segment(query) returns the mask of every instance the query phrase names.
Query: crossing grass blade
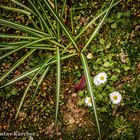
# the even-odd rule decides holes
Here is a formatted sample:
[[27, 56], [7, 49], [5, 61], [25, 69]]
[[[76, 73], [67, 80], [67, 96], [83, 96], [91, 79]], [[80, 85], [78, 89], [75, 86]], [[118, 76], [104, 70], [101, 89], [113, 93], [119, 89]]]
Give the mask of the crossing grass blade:
[[[26, 96], [29, 90], [31, 85], [39, 73], [44, 67], [45, 63], [39, 68], [39, 69], [30, 82], [27, 87], [23, 95], [17, 110], [15, 117], [15, 119], [17, 119], [19, 112], [20, 111]], [[46, 63], [48, 63], [52, 58], [52, 57], [48, 59]]]
[[[115, 3], [111, 6], [102, 12], [97, 16], [90, 21], [90, 22], [81, 29], [78, 29], [81, 31], [78, 31], [78, 35], [76, 35], [75, 39], [74, 37], [75, 41], [80, 37], [81, 37], [84, 32], [97, 20], [102, 16], [109, 10], [113, 7], [117, 5], [121, 0], [119, 0], [119, 1]], [[62, 54], [66, 52], [66, 50], [70, 47], [72, 43], [69, 43], [65, 48], [62, 53]]]
[[32, 104], [36, 95], [39, 88], [45, 77], [49, 71], [51, 67], [49, 65], [45, 70], [44, 72], [40, 77], [37, 83], [36, 88], [34, 94], [33, 93], [28, 109], [29, 107], [29, 112], [30, 112]]
[[52, 37], [47, 37], [49, 38], [44, 38], [36, 40], [32, 42], [19, 47], [14, 50], [8, 52], [1, 56], [0, 55], [0, 60], [1, 60], [10, 55], [13, 54], [13, 53], [18, 51], [29, 46], [33, 46], [32, 45], [46, 40], [52, 39]]
[[1, 82], [8, 76], [9, 76], [10, 73], [14, 71], [17, 67], [27, 59], [36, 49], [33, 49], [31, 50], [19, 60], [18, 61], [18, 62], [13, 65], [10, 69], [7, 69], [9, 70], [5, 72], [0, 78], [0, 82]]
[[81, 53], [80, 56], [84, 72], [86, 79], [87, 88], [91, 98], [92, 104], [93, 109], [96, 123], [97, 127], [100, 140], [101, 140], [101, 133], [99, 124], [99, 120], [97, 114], [97, 110], [95, 101], [95, 97], [93, 91], [92, 82], [88, 66], [87, 59], [83, 53]]
[[[90, 38], [87, 42], [83, 49], [82, 50], [82, 51], [86, 49], [94, 38], [96, 36], [103, 24], [106, 19], [109, 12], [109, 10], [107, 10], [104, 16], [96, 28], [92, 34]], [[112, 5], [114, 1], [115, 0], [112, 0], [111, 4], [110, 5], [111, 7]]]
[[5, 10], [10, 10], [16, 12], [22, 13], [28, 15], [32, 14], [31, 13], [27, 11], [20, 9], [7, 6], [4, 6], [0, 5], [0, 8], [7, 9]]
[[[25, 72], [19, 76], [11, 80], [7, 83], [1, 86], [0, 88], [3, 88], [16, 82], [21, 80], [22, 79], [23, 79], [32, 74], [39, 70], [42, 65], [41, 64], [39, 65], [34, 68], [33, 68], [30, 70], [26, 72]], [[74, 54], [66, 55], [61, 57], [60, 59], [61, 61], [75, 56], [78, 55], [76, 53]], [[55, 59], [51, 61], [50, 62], [45, 64], [44, 67], [46, 67], [50, 65], [54, 64], [58, 61]]]
[[53, 36], [53, 34], [50, 27], [48, 25], [45, 20], [43, 16], [40, 12], [37, 7], [37, 5], [36, 5], [30, 0], [28, 0], [29, 2], [32, 6], [37, 14], [41, 20], [42, 22], [41, 21], [42, 25], [44, 25], [48, 32], [50, 36]]
[[48, 14], [47, 11], [46, 12], [43, 6], [40, 1], [41, 0], [37, 0], [37, 1], [39, 4], [46, 18], [46, 19], [50, 26], [55, 36], [56, 36], [56, 32], [54, 26], [52, 24]]
[[3, 19], [0, 18], [0, 25], [6, 26], [9, 27], [23, 31], [37, 37], [42, 38], [45, 36], [45, 37], [50, 35], [46, 34], [48, 33], [42, 32], [40, 31], [30, 27], [23, 25], [18, 24], [7, 20]]
[[33, 14], [36, 15], [32, 10], [23, 4], [15, 0], [10, 0], [13, 2], [18, 5], [22, 7]]
[[44, 0], [45, 3], [48, 9], [52, 14], [63, 30], [65, 34], [74, 46], [78, 52], [79, 50], [75, 41], [71, 34], [65, 26], [63, 22], [61, 20], [59, 16], [60, 15], [58, 15], [54, 12], [54, 8], [53, 10], [52, 8], [46, 0]]

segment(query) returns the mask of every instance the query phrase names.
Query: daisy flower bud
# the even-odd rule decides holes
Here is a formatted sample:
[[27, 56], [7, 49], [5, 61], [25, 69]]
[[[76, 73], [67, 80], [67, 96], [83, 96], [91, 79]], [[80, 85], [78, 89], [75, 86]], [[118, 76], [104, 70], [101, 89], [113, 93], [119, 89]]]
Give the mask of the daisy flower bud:
[[111, 93], [110, 94], [110, 100], [111, 100], [113, 104], [119, 104], [121, 102], [122, 98], [121, 94], [119, 92], [115, 91]]
[[88, 53], [87, 58], [88, 59], [92, 59], [93, 57], [92, 53]]
[[90, 107], [92, 106], [91, 98], [90, 97], [86, 97], [85, 100], [86, 105]]

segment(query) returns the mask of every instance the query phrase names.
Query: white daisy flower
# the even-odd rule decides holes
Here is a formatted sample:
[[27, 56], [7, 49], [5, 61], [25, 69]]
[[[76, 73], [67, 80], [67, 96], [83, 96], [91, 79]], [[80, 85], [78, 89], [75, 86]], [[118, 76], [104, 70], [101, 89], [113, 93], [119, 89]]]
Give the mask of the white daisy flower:
[[94, 84], [97, 86], [101, 85], [99, 84], [101, 83], [97, 80], [97, 76], [95, 76], [93, 80], [94, 80]]
[[107, 74], [104, 72], [102, 72], [100, 73], [94, 77], [94, 84], [98, 86], [101, 84], [106, 82], [107, 80]]
[[87, 58], [88, 59], [92, 59], [93, 57], [92, 53], [88, 53]]
[[119, 104], [121, 102], [122, 98], [121, 94], [119, 92], [115, 91], [111, 93], [110, 94], [110, 100], [111, 100], [113, 104]]
[[92, 106], [91, 98], [90, 97], [86, 97], [85, 100], [86, 105], [90, 107]]

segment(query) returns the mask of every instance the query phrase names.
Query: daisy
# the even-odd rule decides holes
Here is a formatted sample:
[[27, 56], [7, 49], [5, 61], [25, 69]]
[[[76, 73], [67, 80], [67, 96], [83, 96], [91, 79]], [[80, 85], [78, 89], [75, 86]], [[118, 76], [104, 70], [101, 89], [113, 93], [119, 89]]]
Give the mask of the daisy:
[[101, 85], [99, 84], [101, 83], [97, 80], [97, 76], [95, 76], [93, 80], [94, 80], [94, 84], [97, 86]]
[[92, 59], [93, 57], [92, 53], [88, 53], [87, 58], [88, 59]]
[[111, 93], [110, 94], [110, 100], [111, 100], [113, 104], [119, 104], [121, 102], [122, 98], [121, 94], [119, 92], [115, 91]]
[[85, 100], [86, 105], [90, 107], [92, 106], [91, 98], [90, 97], [86, 97]]
[[103, 72], [99, 73], [99, 74], [95, 76], [94, 80], [94, 84], [98, 86], [101, 84], [106, 82], [107, 80], [107, 74], [104, 72]]

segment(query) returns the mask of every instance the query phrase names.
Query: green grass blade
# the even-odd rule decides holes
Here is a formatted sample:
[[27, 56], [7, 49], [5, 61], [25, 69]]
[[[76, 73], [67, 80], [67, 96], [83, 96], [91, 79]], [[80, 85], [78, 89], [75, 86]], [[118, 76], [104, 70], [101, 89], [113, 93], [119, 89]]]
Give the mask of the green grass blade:
[[37, 74], [36, 73], [28, 85], [23, 95], [17, 110], [15, 117], [16, 120], [17, 118], [23, 104], [25, 98], [29, 90], [31, 85], [35, 78], [36, 78]]
[[76, 37], [75, 39], [78, 39], [87, 29], [88, 28], [97, 20], [109, 10], [113, 7], [117, 5], [121, 0], [119, 0], [119, 1], [115, 3], [111, 6], [105, 10], [97, 16], [94, 18], [84, 27], [83, 28]]
[[[109, 12], [109, 10], [107, 10], [107, 11], [102, 19], [96, 28], [88, 41], [82, 50], [83, 51], [88, 47], [91, 42], [95, 37], [99, 31], [103, 24], [105, 20], [106, 19]], [[115, 0], [112, 0], [111, 4], [110, 5], [111, 7], [112, 5], [114, 1]]]
[[18, 51], [29, 46], [33, 46], [32, 45], [40, 42], [43, 41], [48, 40], [53, 38], [51, 37], [47, 37], [49, 38], [45, 38], [34, 41], [25, 45], [19, 47], [14, 50], [8, 52], [1, 56], [0, 55], [0, 60], [1, 60], [10, 55], [13, 54], [13, 53]]
[[[111, 6], [105, 10], [97, 16], [90, 21], [87, 25], [82, 28], [80, 32], [78, 31], [79, 32], [77, 36], [76, 34], [75, 41], [89, 28], [96, 20], [97, 20], [109, 10], [113, 7], [117, 5], [121, 0], [119, 0], [119, 1], [115, 3]], [[68, 47], [65, 47], [65, 48], [62, 53], [62, 54], [66, 52], [66, 50], [70, 47], [72, 43], [71, 43], [66, 46]]]
[[38, 18], [39, 20], [40, 26], [42, 31], [44, 32], [44, 26], [40, 17]]
[[35, 15], [36, 15], [32, 10], [23, 4], [19, 2], [18, 2], [15, 0], [10, 0], [13, 2], [18, 5], [22, 7], [28, 11], [29, 11]]
[[50, 35], [50, 36], [54, 36], [53, 35], [50, 28], [49, 27], [46, 22], [44, 18], [37, 8], [35, 4], [31, 2], [33, 1], [29, 0], [28, 0], [29, 2], [32, 6], [36, 12], [38, 16], [39, 16], [42, 21], [42, 22]]
[[39, 29], [39, 28], [36, 22], [34, 21], [32, 16], [28, 16], [29, 19], [32, 23], [33, 27], [37, 29], [38, 31]]
[[0, 43], [0, 45], [18, 45], [23, 44], [21, 45], [31, 42], [29, 41], [16, 41], [12, 42], [5, 42], [7, 43], [3, 42], [5, 43]]
[[16, 62], [18, 63], [16, 63], [7, 71], [0, 77], [0, 82], [1, 82], [12, 72], [22, 63], [33, 53], [36, 49], [32, 49], [34, 50], [31, 50], [19, 60]]
[[[56, 51], [56, 48], [48, 47], [42, 47], [39, 45], [37, 46], [29, 46], [25, 48], [35, 49], [42, 50]], [[0, 50], [12, 50], [18, 48], [20, 46], [10, 46], [6, 47], [0, 47]], [[60, 49], [61, 51], [63, 50], [61, 49]]]
[[23, 39], [35, 39], [35, 40], [40, 38], [35, 37], [25, 36], [18, 35], [8, 34], [0, 34], [0, 38], [10, 38]]
[[12, 22], [7, 20], [1, 19], [0, 20], [0, 25], [6, 26], [16, 29], [18, 29], [25, 32], [33, 35], [38, 37], [42, 37], [41, 38], [45, 36], [47, 36], [49, 35], [45, 33], [40, 31], [27, 26], [22, 25], [15, 23]]
[[97, 126], [100, 140], [101, 140], [101, 134], [100, 129], [99, 122], [97, 114], [97, 110], [95, 101], [94, 97], [95, 98], [93, 91], [92, 83], [89, 70], [87, 60], [83, 53], [82, 52], [80, 56], [83, 68], [86, 79], [87, 88], [91, 98], [92, 104], [92, 105], [94, 112], [95, 119]]
[[69, 39], [77, 50], [79, 51], [79, 50], [76, 43], [75, 42], [75, 41], [70, 33], [63, 23], [60, 19], [60, 17], [56, 14], [52, 8], [46, 0], [43, 1], [45, 2], [47, 7], [51, 12], [54, 17], [60, 25], [62, 29], [63, 29], [65, 34]]
[[[7, 83], [1, 86], [0, 88], [2, 88], [12, 84], [22, 79], [23, 79], [28, 76], [34, 73], [39, 70], [42, 65], [40, 65], [36, 66], [35, 68], [33, 68], [30, 70], [26, 72], [15, 78], [11, 80]], [[72, 54], [64, 56], [61, 57], [60, 60], [64, 60], [75, 56], [78, 54], [74, 53], [76, 54]], [[58, 61], [56, 60], [52, 60], [52, 61], [48, 63], [43, 67], [46, 67], [50, 65], [54, 64]]]
[[[18, 109], [16, 113], [15, 118], [16, 119], [23, 104], [25, 98], [29, 90], [32, 83], [35, 79], [39, 73], [43, 68], [45, 64], [44, 63], [42, 67], [40, 67], [40, 68], [34, 76], [28, 85], [23, 95], [19, 105]], [[48, 59], [46, 63], [48, 63], [52, 58], [52, 57]]]
[[73, 10], [74, 9], [70, 8], [70, 15], [71, 23], [71, 27], [72, 35], [74, 33], [74, 29], [73, 16]]
[[[58, 21], [56, 27], [57, 25], [57, 39], [59, 42], [60, 38], [60, 29]], [[58, 9], [58, 5], [57, 0], [54, 0], [55, 10], [55, 11], [57, 14], [58, 16], [59, 14]]]
[[31, 99], [28, 109], [29, 107], [29, 112], [31, 110], [31, 106], [33, 102], [38, 90], [46, 75], [49, 71], [50, 70], [50, 66], [48, 66], [45, 70], [44, 72], [39, 79], [34, 93], [32, 96], [32, 99]]
[[2, 8], [6, 10], [10, 10], [16, 12], [18, 12], [28, 15], [32, 14], [31, 13], [27, 11], [20, 9], [11, 7], [5, 6], [0, 5], [0, 8]]
[[48, 22], [50, 26], [53, 31], [54, 35], [56, 35], [56, 32], [54, 26], [52, 24], [48, 14], [45, 10], [40, 1], [41, 0], [37, 0], [37, 1], [39, 4], [46, 18], [46, 19]]
[[61, 69], [60, 58], [60, 54], [59, 47], [57, 47], [57, 73], [56, 86], [56, 105], [55, 118], [55, 122], [54, 127], [55, 125], [55, 129], [56, 131], [58, 117], [59, 105], [60, 95], [60, 91], [61, 77]]
[[64, 0], [62, 10], [61, 9], [61, 14], [60, 18], [62, 19], [64, 15], [66, 6], [66, 0]]

